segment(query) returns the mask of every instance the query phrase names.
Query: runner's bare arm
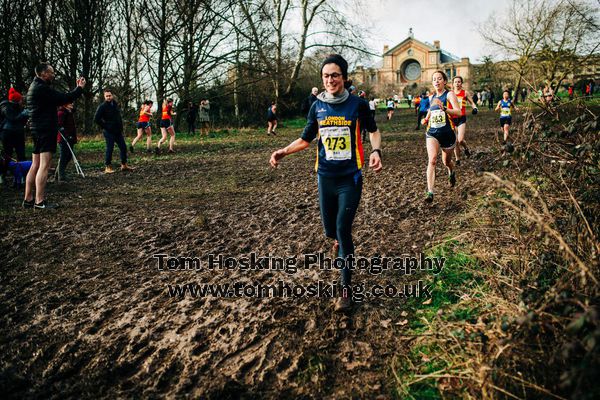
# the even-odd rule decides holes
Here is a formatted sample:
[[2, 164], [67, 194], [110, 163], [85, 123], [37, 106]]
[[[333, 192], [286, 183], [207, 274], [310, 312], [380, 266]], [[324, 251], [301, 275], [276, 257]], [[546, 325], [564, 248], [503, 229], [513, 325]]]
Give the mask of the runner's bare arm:
[[298, 138], [287, 146], [287, 147], [277, 150], [273, 152], [270, 159], [270, 163], [272, 167], [276, 168], [278, 164], [279, 160], [286, 156], [303, 150], [309, 147], [310, 143], [301, 138]]
[[472, 107], [472, 108], [476, 109], [477, 107], [477, 106], [472, 99], [472, 98], [468, 91], [465, 91], [465, 96], [467, 100], [470, 104]]
[[495, 107], [495, 111], [498, 111], [500, 108], [501, 101], [500, 100], [497, 104], [496, 109]]
[[459, 106], [458, 99], [456, 95], [451, 91], [448, 94], [448, 100], [452, 106], [452, 109], [448, 108], [446, 108], [446, 110], [447, 114], [451, 116], [460, 117], [461, 115], [461, 109]]
[[381, 171], [382, 167], [382, 161], [379, 152], [375, 151], [376, 150], [381, 151], [381, 135], [378, 129], [374, 132], [370, 132], [370, 141], [373, 151], [370, 155], [369, 162], [369, 168], [370, 168], [377, 172]]

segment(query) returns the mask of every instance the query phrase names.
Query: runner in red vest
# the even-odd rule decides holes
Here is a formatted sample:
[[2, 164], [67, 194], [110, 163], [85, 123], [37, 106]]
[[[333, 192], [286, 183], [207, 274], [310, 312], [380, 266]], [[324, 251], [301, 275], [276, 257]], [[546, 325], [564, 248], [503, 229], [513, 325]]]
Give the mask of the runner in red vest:
[[143, 104], [140, 110], [139, 116], [137, 124], [137, 136], [133, 140], [130, 146], [130, 152], [133, 153], [135, 144], [141, 139], [144, 132], [145, 132], [147, 136], [147, 140], [146, 147], [147, 152], [151, 152], [151, 127], [150, 118], [152, 115], [151, 109], [154, 102], [147, 100]]
[[158, 143], [156, 150], [156, 154], [160, 154], [160, 148], [162, 143], [166, 142], [167, 136], [167, 132], [171, 133], [170, 134], [169, 148], [168, 152], [173, 153], [175, 152], [173, 148], [175, 141], [175, 133], [172, 121], [172, 116], [177, 114], [172, 111], [173, 105], [173, 99], [169, 98], [163, 102], [161, 120], [160, 125], [162, 136]]
[[[457, 136], [457, 145], [454, 150], [456, 161], [456, 165], [460, 165], [461, 145], [464, 149], [466, 157], [470, 157], [470, 151], [465, 140], [466, 126], [466, 103], [469, 102], [473, 109], [473, 114], [477, 114], [477, 106], [467, 91], [462, 88], [463, 82], [463, 78], [460, 76], [456, 76], [453, 80], [453, 90], [457, 98], [461, 113], [459, 117], [453, 117], [453, 122], [456, 128]], [[451, 102], [447, 108], [452, 109]]]

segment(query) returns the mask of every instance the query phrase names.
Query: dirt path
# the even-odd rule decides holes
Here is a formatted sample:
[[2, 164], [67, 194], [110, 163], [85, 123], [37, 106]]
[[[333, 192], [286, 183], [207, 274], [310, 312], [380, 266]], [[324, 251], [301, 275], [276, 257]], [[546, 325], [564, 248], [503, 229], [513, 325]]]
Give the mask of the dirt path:
[[[271, 150], [290, 141], [296, 134], [288, 131], [285, 137], [276, 137], [274, 146], [226, 148], [217, 154], [199, 153], [200, 145], [184, 147], [182, 152], [167, 160], [138, 159], [135, 173], [106, 176], [96, 173], [69, 186], [51, 186], [51, 197], [61, 202], [61, 210], [40, 214], [18, 209], [21, 193], [5, 189], [0, 195], [2, 210], [0, 321], [0, 391], [9, 397], [112, 398], [116, 396], [237, 398], [242, 397], [391, 397], [395, 388], [391, 368], [394, 358], [408, 343], [398, 322], [404, 305], [401, 299], [368, 300], [359, 305], [349, 319], [333, 313], [331, 299], [299, 298], [169, 298], [166, 285], [180, 283], [276, 283], [279, 279], [294, 284], [336, 280], [337, 272], [300, 269], [295, 275], [280, 271], [158, 271], [154, 253], [204, 258], [212, 252], [237, 257], [254, 252], [263, 255], [290, 256], [329, 250], [331, 244], [323, 236], [319, 215], [313, 150], [287, 158], [276, 172], [266, 166]], [[451, 224], [476, 194], [485, 154], [495, 139], [487, 127], [496, 125], [495, 115], [483, 113], [469, 128], [475, 157], [458, 168], [458, 187], [450, 189], [439, 162], [436, 200], [433, 206], [424, 204], [426, 154], [422, 132], [384, 133], [384, 172], [378, 176], [367, 170], [362, 200], [354, 230], [357, 256], [414, 254], [426, 249], [452, 232]], [[366, 285], [405, 282], [403, 277], [388, 271], [379, 275], [357, 274], [353, 279]]]

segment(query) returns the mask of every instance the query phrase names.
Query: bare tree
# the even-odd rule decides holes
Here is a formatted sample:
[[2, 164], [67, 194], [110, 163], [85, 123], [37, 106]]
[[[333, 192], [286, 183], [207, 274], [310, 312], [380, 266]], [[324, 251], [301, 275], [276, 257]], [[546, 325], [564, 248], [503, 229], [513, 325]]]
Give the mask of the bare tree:
[[504, 15], [499, 17], [495, 15], [491, 16], [480, 30], [484, 38], [514, 71], [516, 76], [515, 87], [517, 92], [523, 80], [533, 89], [536, 85], [536, 80], [540, 78], [551, 88], [556, 89], [567, 76], [576, 72], [599, 48], [598, 31], [598, 9], [590, 4], [579, 0], [513, 0]]
[[[237, 0], [246, 22], [238, 27], [241, 34], [253, 44], [263, 69], [270, 77], [276, 101], [285, 96], [289, 96], [299, 78], [303, 61], [309, 49], [325, 48], [338, 49], [349, 49], [367, 52], [361, 37], [353, 33], [353, 24], [348, 23], [344, 5], [341, 1], [334, 4], [325, 0]], [[300, 29], [295, 33], [292, 28], [295, 24], [290, 22], [300, 15]]]
[[555, 91], [569, 75], [576, 75], [589, 61], [600, 48], [600, 24], [598, 20], [598, 8], [586, 2], [575, 0], [564, 0], [555, 5], [557, 17], [548, 33], [544, 39], [542, 48], [535, 58], [540, 69], [546, 85]]
[[84, 101], [83, 112], [78, 114], [83, 116], [84, 123], [83, 132], [88, 134], [95, 130], [93, 119], [95, 107], [93, 103], [95, 94], [104, 86], [104, 80], [108, 59], [113, 56], [107, 52], [108, 39], [112, 30], [112, 24], [108, 0], [66, 0], [61, 2], [58, 9], [60, 16], [57, 20], [57, 34], [53, 41], [55, 63], [61, 75], [61, 80], [68, 86], [73, 86], [78, 76], [85, 76], [89, 83], [84, 90]]
[[55, 59], [55, 54], [57, 38], [59, 13], [58, 8], [59, 2], [55, 0], [44, 1], [40, 0], [28, 0], [22, 1], [0, 0], [0, 82], [0, 89], [4, 94], [9, 86], [13, 85], [19, 90], [25, 90], [32, 76], [35, 64], [41, 61], [51, 61]]
[[111, 5], [113, 9], [113, 28], [109, 37], [111, 61], [110, 68], [120, 86], [120, 98], [122, 106], [130, 106], [133, 99], [137, 103], [141, 102], [141, 93], [143, 84], [140, 79], [138, 66], [140, 61], [145, 31], [143, 24], [143, 16], [146, 8], [145, 3], [139, 0], [116, 0]]
[[[232, 5], [232, 0], [177, 0], [176, 5], [176, 12], [181, 23], [181, 28], [178, 35], [172, 39], [172, 59], [168, 67], [173, 80], [173, 85], [180, 99], [189, 100], [196, 95], [197, 90], [225, 71], [224, 64], [228, 64], [235, 50], [231, 45], [231, 34], [233, 29], [220, 23], [218, 16], [228, 12]], [[182, 116], [178, 113], [177, 120]]]
[[149, 36], [146, 47], [146, 67], [151, 79], [159, 106], [166, 97], [175, 93], [175, 89], [172, 84], [174, 79], [172, 75], [169, 75], [167, 68], [172, 60], [173, 41], [175, 36], [178, 35], [181, 28], [181, 22], [177, 18], [177, 14], [173, 12], [169, 1], [165, 0], [151, 0], [146, 3], [146, 15], [145, 22], [148, 28]]
[[[490, 16], [480, 30], [484, 39], [491, 44], [497, 54], [505, 60], [510, 61], [509, 65], [516, 71], [515, 93], [517, 93], [523, 79], [531, 70], [533, 57], [541, 50], [544, 38], [550, 32], [553, 21], [556, 16], [549, 0], [512, 0], [505, 14], [499, 18], [497, 15]], [[534, 86], [534, 82], [529, 82], [530, 87]]]

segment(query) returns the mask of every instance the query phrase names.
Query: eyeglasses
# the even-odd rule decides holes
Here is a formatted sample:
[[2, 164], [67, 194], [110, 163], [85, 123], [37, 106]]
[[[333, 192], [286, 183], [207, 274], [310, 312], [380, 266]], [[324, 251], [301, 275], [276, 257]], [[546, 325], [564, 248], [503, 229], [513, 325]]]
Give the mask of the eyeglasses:
[[331, 78], [333, 79], [337, 79], [343, 76], [341, 75], [343, 74], [335, 73], [329, 74], [325, 73], [323, 74], [322, 75], [323, 79], [327, 79]]

